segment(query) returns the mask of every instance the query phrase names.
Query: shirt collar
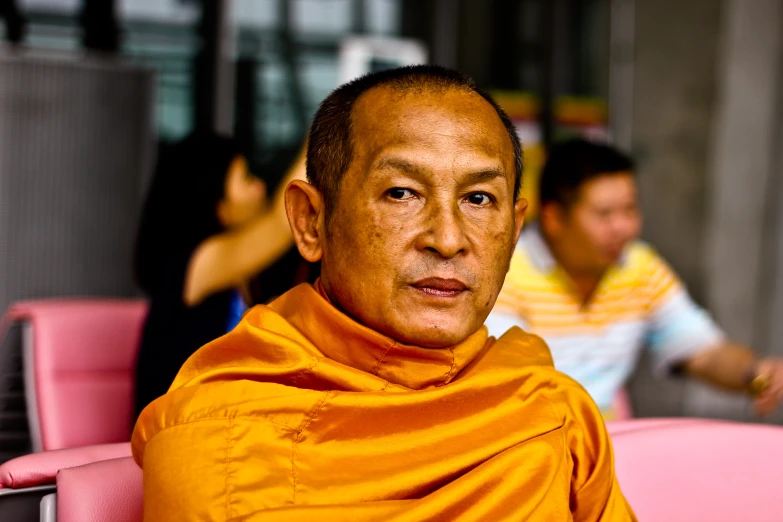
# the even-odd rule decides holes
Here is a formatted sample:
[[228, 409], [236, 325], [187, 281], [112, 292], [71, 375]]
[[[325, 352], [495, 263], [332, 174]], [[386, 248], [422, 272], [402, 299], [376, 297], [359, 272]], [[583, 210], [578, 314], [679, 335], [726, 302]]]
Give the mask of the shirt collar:
[[447, 384], [482, 352], [487, 344], [488, 334], [484, 326], [460, 344], [441, 348], [425, 348], [401, 343], [359, 323], [331, 304], [318, 279], [314, 287], [307, 284], [299, 285], [268, 305], [303, 334], [324, 356], [337, 362], [377, 376], [390, 382], [412, 389], [419, 389]]

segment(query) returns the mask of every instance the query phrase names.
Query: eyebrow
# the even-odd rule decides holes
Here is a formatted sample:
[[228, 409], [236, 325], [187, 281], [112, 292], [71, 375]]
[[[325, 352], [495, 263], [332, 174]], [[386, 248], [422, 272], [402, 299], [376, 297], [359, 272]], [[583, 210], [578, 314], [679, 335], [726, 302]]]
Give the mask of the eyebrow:
[[480, 171], [471, 173], [469, 175], [471, 182], [475, 183], [486, 182], [491, 181], [497, 178], [505, 178], [506, 176], [505, 171], [501, 168], [494, 167]]
[[382, 158], [375, 166], [376, 169], [381, 170], [391, 170], [402, 171], [411, 174], [417, 173], [423, 170], [429, 170], [416, 165], [413, 163], [401, 158], [389, 157], [391, 158]]
[[[431, 170], [401, 158], [390, 157], [388, 158], [383, 158], [376, 164], [375, 168], [379, 170], [392, 170], [401, 171], [410, 174], [414, 174], [422, 172], [427, 172]], [[506, 178], [506, 173], [501, 167], [491, 167], [478, 171], [469, 173], [467, 176], [469, 183], [476, 183], [487, 182], [499, 178]]]

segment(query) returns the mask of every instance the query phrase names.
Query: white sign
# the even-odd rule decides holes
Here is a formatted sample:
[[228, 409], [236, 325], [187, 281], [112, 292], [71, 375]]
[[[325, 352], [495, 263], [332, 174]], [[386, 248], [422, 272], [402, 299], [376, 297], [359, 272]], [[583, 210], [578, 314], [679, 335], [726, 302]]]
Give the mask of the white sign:
[[340, 42], [338, 82], [343, 84], [363, 75], [381, 70], [409, 65], [427, 64], [427, 48], [417, 40], [381, 37], [351, 37]]

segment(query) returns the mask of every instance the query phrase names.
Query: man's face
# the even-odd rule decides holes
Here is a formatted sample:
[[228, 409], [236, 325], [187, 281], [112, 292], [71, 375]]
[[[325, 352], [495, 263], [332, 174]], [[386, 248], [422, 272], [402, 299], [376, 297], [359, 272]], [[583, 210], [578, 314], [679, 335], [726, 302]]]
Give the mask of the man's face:
[[638, 237], [641, 227], [641, 218], [638, 205], [637, 185], [634, 178], [629, 172], [619, 172], [600, 176], [585, 183], [580, 189], [577, 201], [567, 210], [563, 211], [563, 225], [559, 228], [555, 238], [560, 243], [560, 250], [571, 259], [571, 264], [590, 272], [603, 272], [619, 260], [627, 244]]
[[454, 90], [401, 94], [381, 86], [364, 93], [354, 105], [352, 130], [354, 153], [323, 235], [322, 282], [327, 293], [346, 312], [368, 326], [402, 342], [427, 347], [444, 347], [460, 342], [479, 329], [492, 308], [502, 286], [523, 217], [525, 202], [514, 203], [514, 152], [508, 135], [494, 108], [477, 94]]

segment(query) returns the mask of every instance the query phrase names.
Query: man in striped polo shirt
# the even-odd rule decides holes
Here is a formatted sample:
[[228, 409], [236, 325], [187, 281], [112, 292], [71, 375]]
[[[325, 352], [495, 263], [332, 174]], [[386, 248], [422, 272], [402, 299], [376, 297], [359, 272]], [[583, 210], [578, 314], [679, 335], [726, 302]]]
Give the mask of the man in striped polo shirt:
[[783, 360], [756, 358], [750, 349], [728, 339], [706, 312], [694, 303], [674, 272], [652, 248], [637, 239], [642, 225], [632, 161], [613, 148], [580, 140], [573, 140], [554, 145], [540, 177], [540, 220], [522, 232], [502, 291], [486, 323], [492, 335], [499, 336], [514, 325], [543, 337], [551, 349], [556, 368], [577, 380], [587, 389], [607, 419], [612, 418], [614, 399], [634, 370], [642, 347], [650, 348], [658, 374], [685, 373], [729, 390], [746, 390], [756, 395], [755, 408], [761, 414], [773, 411], [783, 399]]

